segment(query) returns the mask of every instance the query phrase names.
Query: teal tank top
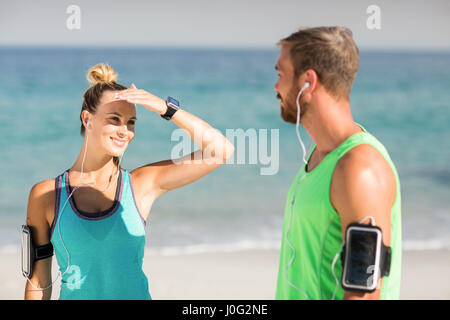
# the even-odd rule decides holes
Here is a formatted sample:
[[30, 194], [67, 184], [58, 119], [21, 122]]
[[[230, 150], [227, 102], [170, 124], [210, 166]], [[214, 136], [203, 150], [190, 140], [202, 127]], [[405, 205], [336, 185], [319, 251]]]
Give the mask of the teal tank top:
[[[61, 273], [67, 272], [63, 275], [61, 280], [60, 299], [95, 300], [115, 299], [120, 300], [134, 299], [139, 300], [151, 300], [148, 285], [148, 280], [142, 269], [145, 241], [145, 221], [137, 208], [129, 172], [123, 168], [120, 172], [115, 197], [112, 207], [107, 210], [94, 214], [84, 212], [78, 209], [72, 194], [62, 213], [62, 209], [72, 190], [68, 177], [69, 168], [55, 179], [56, 191], [55, 216], [50, 232], [50, 238]], [[70, 261], [68, 270], [68, 259], [67, 250], [69, 253]]]
[[[401, 221], [401, 205], [400, 182], [396, 168], [387, 151], [380, 141], [358, 124], [363, 131], [351, 136], [335, 149], [326, 155], [324, 159], [312, 170], [307, 172], [303, 163], [289, 190], [286, 202], [281, 245], [277, 286], [275, 299], [331, 299], [336, 289], [336, 299], [343, 299], [344, 292], [340, 284], [342, 273], [342, 265], [339, 257], [333, 269], [339, 283], [338, 287], [332, 269], [333, 259], [340, 249], [343, 241], [340, 217], [332, 205], [329, 196], [331, 179], [336, 165], [341, 157], [351, 149], [361, 144], [368, 144], [374, 147], [385, 159], [394, 173], [396, 182], [396, 198], [391, 210], [391, 241], [390, 245], [392, 252], [390, 275], [383, 278], [381, 289], [381, 299], [399, 299], [401, 275], [402, 242]], [[286, 239], [286, 235], [290, 218], [291, 220], [288, 236], [289, 242], [295, 247], [295, 255]], [[291, 203], [295, 191], [295, 199], [291, 217], [290, 212]], [[313, 144], [308, 161], [317, 145]]]

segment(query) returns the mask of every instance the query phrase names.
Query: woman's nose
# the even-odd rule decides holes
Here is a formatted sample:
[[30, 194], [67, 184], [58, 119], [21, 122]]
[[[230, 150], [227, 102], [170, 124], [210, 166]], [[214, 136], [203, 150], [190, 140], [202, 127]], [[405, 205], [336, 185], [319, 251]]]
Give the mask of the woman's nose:
[[128, 130], [126, 125], [122, 125], [124, 126], [120, 126], [118, 130], [119, 136], [124, 137], [127, 135]]

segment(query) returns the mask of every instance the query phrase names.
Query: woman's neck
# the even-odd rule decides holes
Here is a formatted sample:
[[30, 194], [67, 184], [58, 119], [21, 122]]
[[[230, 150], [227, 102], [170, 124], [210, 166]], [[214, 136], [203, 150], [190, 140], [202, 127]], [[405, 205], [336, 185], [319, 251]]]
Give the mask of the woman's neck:
[[95, 182], [99, 184], [109, 181], [118, 173], [118, 166], [114, 162], [113, 157], [109, 156], [103, 157], [99, 159], [90, 158], [86, 157], [83, 162], [82, 152], [72, 167], [70, 168], [70, 172], [75, 172], [75, 176], [74, 179], [78, 179], [82, 176], [82, 180], [86, 183], [91, 182]]

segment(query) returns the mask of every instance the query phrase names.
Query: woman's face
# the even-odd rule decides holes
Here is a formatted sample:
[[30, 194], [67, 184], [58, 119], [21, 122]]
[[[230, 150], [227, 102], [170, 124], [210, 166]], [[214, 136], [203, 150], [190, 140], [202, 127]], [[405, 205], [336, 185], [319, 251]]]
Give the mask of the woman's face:
[[90, 123], [91, 127], [87, 133], [89, 136], [89, 142], [92, 141], [100, 150], [109, 155], [117, 157], [122, 155], [126, 149], [129, 143], [133, 140], [135, 133], [136, 111], [136, 106], [125, 101], [117, 101], [114, 96], [115, 91], [104, 91], [99, 104], [96, 114], [90, 114]]

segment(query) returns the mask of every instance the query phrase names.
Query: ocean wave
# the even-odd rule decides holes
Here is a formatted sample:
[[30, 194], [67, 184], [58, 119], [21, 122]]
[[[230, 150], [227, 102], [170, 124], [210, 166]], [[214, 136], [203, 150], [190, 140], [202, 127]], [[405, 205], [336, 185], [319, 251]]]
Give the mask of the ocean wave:
[[[172, 246], [150, 247], [145, 247], [145, 255], [160, 255], [167, 256], [190, 255], [209, 253], [229, 253], [247, 251], [256, 251], [279, 250], [281, 243], [277, 241], [245, 240], [241, 241], [226, 243], [206, 243], [183, 246]], [[408, 239], [403, 241], [403, 251], [427, 251], [450, 250], [450, 239], [438, 239], [416, 240]], [[16, 244], [11, 243], [0, 246], [0, 254], [20, 254], [21, 248], [20, 243]]]
[[404, 240], [403, 243], [403, 250], [408, 251], [416, 251], [437, 250], [450, 250], [450, 241], [449, 239], [445, 240], [441, 239], [431, 239], [427, 240]]
[[[228, 253], [244, 251], [275, 250], [279, 250], [280, 246], [280, 242], [260, 241], [255, 241], [247, 240], [233, 243], [213, 244], [203, 244], [184, 246], [175, 246], [155, 248], [146, 248], [145, 255], [161, 255], [165, 256], [188, 255], [207, 253]], [[403, 240], [402, 247], [404, 251], [427, 251], [450, 250], [450, 241], [441, 239], [431, 239], [427, 240]]]
[[185, 255], [189, 255], [207, 253], [228, 253], [255, 250], [259, 251], [260, 250], [278, 250], [280, 247], [280, 242], [262, 241], [245, 240], [232, 243], [210, 244], [198, 244], [186, 246], [171, 246], [155, 248], [145, 248], [145, 255], [161, 255], [168, 256]]

